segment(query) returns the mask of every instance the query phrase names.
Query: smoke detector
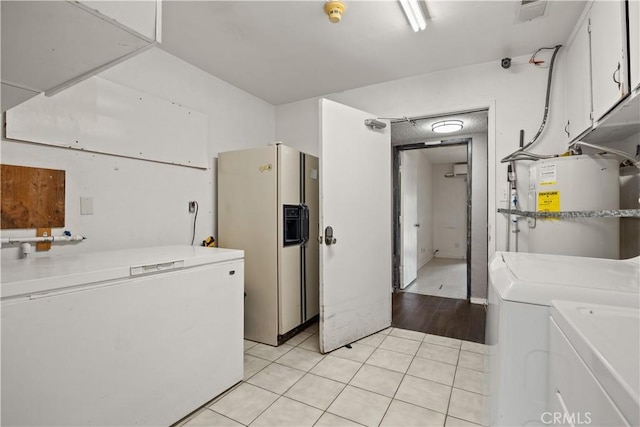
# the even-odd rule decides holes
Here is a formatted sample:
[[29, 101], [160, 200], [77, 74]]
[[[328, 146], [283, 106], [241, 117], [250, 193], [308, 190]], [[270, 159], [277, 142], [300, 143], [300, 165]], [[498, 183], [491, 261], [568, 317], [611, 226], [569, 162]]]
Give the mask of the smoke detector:
[[331, 1], [327, 1], [324, 5], [324, 11], [327, 15], [329, 19], [332, 23], [338, 23], [340, 22], [345, 11], [346, 7], [343, 1], [339, 0], [333, 0]]
[[519, 21], [522, 22], [529, 21], [539, 17], [543, 16], [546, 8], [547, 2], [546, 0], [521, 0], [520, 8], [519, 13]]

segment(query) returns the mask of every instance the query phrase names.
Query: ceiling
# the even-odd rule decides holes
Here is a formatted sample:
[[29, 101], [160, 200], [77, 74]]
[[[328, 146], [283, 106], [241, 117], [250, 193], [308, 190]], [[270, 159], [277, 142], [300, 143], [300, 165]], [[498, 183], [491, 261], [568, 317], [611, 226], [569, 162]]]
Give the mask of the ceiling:
[[[457, 114], [444, 116], [421, 118], [399, 121], [393, 120], [391, 124], [391, 142], [394, 146], [455, 139], [472, 134], [481, 133], [486, 133], [488, 129], [488, 121], [487, 110]], [[445, 134], [432, 132], [432, 124], [443, 120], [459, 120], [463, 122], [463, 128], [459, 131]]]
[[426, 73], [533, 53], [538, 47], [560, 44], [566, 41], [584, 6], [584, 1], [548, 1], [544, 16], [525, 22], [518, 22], [520, 0], [492, 1], [426, 0], [429, 17], [427, 29], [416, 34], [412, 31], [396, 0], [346, 0], [347, 8], [341, 23], [331, 24], [323, 11], [324, 1], [314, 0], [281, 1], [163, 1], [163, 49], [221, 79], [274, 105], [278, 105], [364, 86]]

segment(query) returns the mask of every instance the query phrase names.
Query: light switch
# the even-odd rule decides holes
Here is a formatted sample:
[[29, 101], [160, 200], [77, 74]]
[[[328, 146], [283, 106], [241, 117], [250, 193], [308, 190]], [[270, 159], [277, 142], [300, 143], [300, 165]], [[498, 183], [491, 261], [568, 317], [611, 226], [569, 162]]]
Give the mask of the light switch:
[[93, 198], [91, 197], [80, 197], [80, 201], [81, 215], [93, 215]]

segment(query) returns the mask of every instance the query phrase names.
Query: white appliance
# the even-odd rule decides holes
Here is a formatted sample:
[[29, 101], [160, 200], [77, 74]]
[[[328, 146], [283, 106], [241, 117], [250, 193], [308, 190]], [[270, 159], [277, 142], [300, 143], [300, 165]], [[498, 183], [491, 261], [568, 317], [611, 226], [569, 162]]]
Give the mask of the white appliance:
[[243, 375], [242, 303], [243, 293], [243, 251], [186, 246], [165, 246], [8, 261], [2, 262], [1, 387], [1, 424], [15, 426], [170, 425], [241, 380]]
[[553, 299], [560, 299], [632, 307], [640, 307], [640, 257], [628, 260], [614, 260], [541, 254], [496, 252], [489, 264], [489, 302], [486, 331], [487, 343], [491, 346], [489, 359], [490, 377], [490, 425], [509, 426], [542, 425], [541, 415], [547, 410], [549, 327], [549, 308]]
[[[620, 174], [619, 161], [615, 158], [599, 155], [582, 155], [547, 159], [533, 162], [530, 167], [530, 181], [528, 205], [530, 210], [552, 212], [608, 210], [616, 210], [620, 208]], [[618, 218], [609, 217], [605, 218], [542, 219], [528, 219], [530, 240], [529, 248], [531, 252], [564, 255], [619, 259], [620, 223]]]
[[549, 367], [549, 413], [547, 420], [556, 419], [555, 425], [571, 425], [588, 424], [598, 426], [639, 426], [640, 420], [640, 310], [636, 308], [620, 307], [564, 301], [553, 301], [551, 309]]
[[251, 149], [220, 153], [218, 160], [218, 239], [221, 246], [245, 250], [245, 338], [276, 346], [296, 332], [301, 325], [318, 315], [319, 309], [319, 244], [318, 240], [319, 210], [318, 159], [282, 144]]

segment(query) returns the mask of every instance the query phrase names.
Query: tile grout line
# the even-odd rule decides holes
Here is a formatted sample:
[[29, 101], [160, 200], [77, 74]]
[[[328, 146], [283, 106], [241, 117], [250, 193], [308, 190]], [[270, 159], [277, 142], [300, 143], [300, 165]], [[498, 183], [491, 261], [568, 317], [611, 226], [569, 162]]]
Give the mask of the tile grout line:
[[449, 416], [449, 410], [451, 405], [451, 401], [453, 393], [455, 381], [458, 369], [460, 358], [462, 354], [462, 342], [458, 353], [458, 358], [455, 366], [454, 375], [453, 381], [447, 406], [445, 420], [445, 424], [446, 426], [446, 421]]
[[[303, 375], [281, 394], [277, 393], [254, 384], [246, 383], [256, 387], [257, 387], [275, 394], [280, 395], [258, 415], [248, 424], [246, 425], [247, 427], [257, 419], [276, 403], [282, 397], [292, 400], [296, 402], [310, 407], [315, 409], [319, 409], [307, 404], [303, 402], [300, 402], [294, 399], [289, 398], [283, 395], [287, 392], [293, 387], [308, 373], [310, 373], [310, 370], [314, 368], [327, 356], [323, 354], [323, 358], [319, 361], [308, 371], [304, 371], [284, 365], [278, 363], [279, 366], [283, 366], [303, 372]], [[294, 346], [289, 350], [266, 366], [251, 377], [251, 378], [272, 364], [276, 363], [278, 359], [284, 356], [304, 342], [308, 339], [313, 337], [317, 333], [313, 333], [312, 335], [308, 337], [297, 345]], [[302, 350], [311, 351], [304, 348], [300, 347]], [[318, 419], [323, 415], [321, 414]], [[319, 333], [318, 338], [319, 340]]]
[[[287, 367], [298, 371], [303, 372], [303, 376], [294, 383], [281, 394], [277, 393], [254, 384], [248, 383], [247, 381], [243, 380], [224, 394], [226, 396], [228, 394], [244, 382], [248, 384], [261, 389], [278, 395], [278, 398], [253, 419], [248, 425], [249, 425], [263, 414], [277, 401], [282, 397], [286, 397], [294, 401], [314, 409], [320, 410], [321, 409], [308, 404], [286, 396], [284, 395], [303, 378], [308, 374], [316, 376], [320, 378], [325, 378], [331, 380], [331, 378], [327, 378], [322, 376], [311, 373], [312, 368], [313, 369], [332, 352], [324, 354], [322, 359], [315, 364], [307, 371], [302, 370], [278, 363], [276, 362], [295, 348], [299, 348], [306, 351], [312, 351], [299, 346], [304, 342], [317, 333], [314, 333], [308, 337], [296, 345], [273, 361], [261, 358], [259, 356], [249, 355], [269, 362], [268, 364], [250, 377], [246, 379], [252, 378], [270, 365], [275, 363], [281, 366]], [[381, 345], [387, 337], [392, 336], [396, 338], [401, 338], [418, 342], [421, 344], [426, 343], [432, 345], [437, 345], [444, 348], [454, 348], [449, 346], [424, 341], [427, 336], [432, 334], [423, 333], [424, 335], [421, 341], [413, 340], [408, 338], [404, 338], [399, 336], [391, 335], [392, 329], [398, 329], [402, 330], [402, 328], [397, 328], [391, 327], [391, 331], [387, 333], [383, 340], [376, 346], [370, 346], [363, 344], [361, 345], [373, 348], [372, 352], [361, 364], [361, 365], [347, 383], [341, 383], [345, 385], [335, 398], [331, 402], [316, 421], [314, 426], [324, 414], [328, 412], [330, 414], [337, 415], [327, 411], [329, 408], [346, 388], [348, 386], [372, 393], [383, 397], [390, 398], [388, 396], [352, 385], [351, 383], [358, 373], [375, 352], [377, 350], [381, 348]], [[408, 371], [411, 365], [417, 356], [420, 346], [412, 356], [412, 359], [403, 375], [401, 380], [392, 397], [390, 402], [385, 411], [379, 425], [387, 414], [391, 404], [395, 399], [401, 402], [405, 401], [396, 398], [397, 392], [399, 389], [406, 376], [414, 377], [413, 375], [409, 375]], [[462, 342], [458, 348], [458, 359], [455, 366], [453, 383], [455, 382], [455, 378], [462, 350]], [[454, 387], [452, 382], [451, 390], [447, 407], [447, 410], [445, 414], [445, 422], [448, 415], [449, 407], [451, 402], [452, 392]], [[217, 412], [207, 406], [203, 406], [203, 408], [207, 409], [226, 417], [226, 415]], [[374, 365], [369, 365], [392, 372], [398, 372], [386, 368], [378, 367]], [[469, 352], [484, 356], [486, 354], [470, 350]], [[405, 353], [398, 352], [393, 350], [385, 349], [394, 353], [408, 355]], [[342, 359], [356, 361], [356, 360], [334, 356], [334, 357]], [[345, 417], [341, 417], [350, 421], [358, 423], [358, 422]], [[417, 405], [419, 407], [436, 412], [434, 410]], [[218, 401], [224, 396], [220, 396], [220, 398], [213, 399], [213, 401]], [[483, 396], [485, 395], [482, 394], [469, 391], [469, 392]], [[427, 358], [422, 359], [437, 361], [438, 360]], [[382, 333], [380, 332], [370, 335], [371, 336]], [[235, 421], [235, 419], [227, 417]], [[481, 371], [476, 371], [479, 372], [485, 372]]]
[[[318, 420], [326, 413], [328, 413], [332, 415], [339, 416], [328, 411], [328, 410], [335, 401], [342, 393], [350, 383], [360, 370], [364, 366], [366, 362], [371, 356], [379, 347], [382, 342], [375, 347], [374, 346], [374, 350], [365, 360], [351, 378], [348, 383], [346, 383], [344, 388], [340, 391], [323, 412], [323, 413]], [[340, 417], [361, 425], [361, 424], [355, 421], [345, 417], [340, 416], [338, 417]], [[370, 335], [367, 337], [375, 335], [381, 332], [381, 331], [378, 332]], [[318, 421], [317, 420], [315, 424], [314, 422], [314, 426], [316, 425]], [[368, 338], [364, 337], [360, 339]], [[357, 342], [356, 340], [354, 343]], [[385, 413], [386, 415], [386, 410]]]
[[[407, 373], [416, 356], [415, 354], [414, 354], [405, 372], [404, 372], [399, 384], [394, 393], [392, 397], [391, 403], [389, 405], [379, 424], [380, 425], [384, 419], [391, 405], [396, 398], [397, 393], [404, 380], [407, 375]], [[424, 341], [420, 341], [420, 345], [422, 342]], [[418, 349], [417, 351], [416, 349], [416, 355], [417, 353]]]
[[[238, 420], [224, 414], [215, 411], [208, 406], [204, 406], [208, 409], [211, 409], [212, 411], [220, 414], [239, 423], [244, 426], [247, 427], [263, 414], [276, 403], [280, 398], [284, 396], [284, 394], [275, 393], [274, 391], [266, 389], [258, 385], [253, 384], [248, 382], [248, 380], [256, 375], [261, 372], [269, 366], [275, 363], [279, 359], [291, 351], [298, 346], [291, 346], [292, 348], [278, 357], [277, 359], [273, 361], [249, 354], [248, 355], [270, 362], [246, 380], [243, 378], [240, 383], [236, 386], [234, 386], [234, 390], [238, 386], [244, 383], [258, 388], [280, 396], [277, 398], [269, 405], [254, 418], [247, 424], [244, 424]], [[299, 381], [304, 375], [284, 392], [285, 393]], [[278, 364], [278, 365], [287, 367], [293, 369], [295, 369], [284, 365]], [[310, 336], [307, 339], [312, 337], [315, 333]], [[254, 346], [247, 350], [249, 350], [256, 346]], [[295, 370], [305, 372], [298, 369]], [[247, 354], [245, 350], [244, 354]], [[303, 343], [306, 339], [302, 341]], [[303, 402], [298, 402], [301, 403]], [[311, 405], [306, 405], [309, 406]]]

